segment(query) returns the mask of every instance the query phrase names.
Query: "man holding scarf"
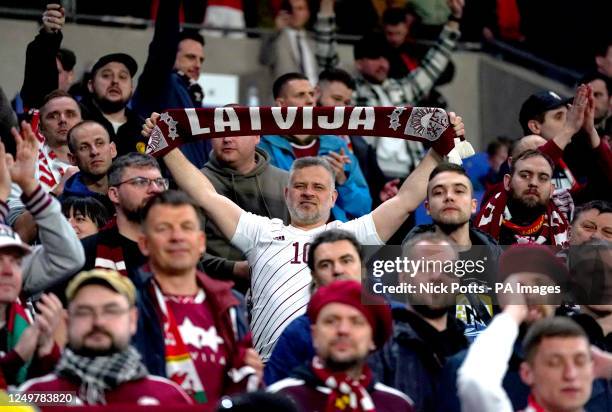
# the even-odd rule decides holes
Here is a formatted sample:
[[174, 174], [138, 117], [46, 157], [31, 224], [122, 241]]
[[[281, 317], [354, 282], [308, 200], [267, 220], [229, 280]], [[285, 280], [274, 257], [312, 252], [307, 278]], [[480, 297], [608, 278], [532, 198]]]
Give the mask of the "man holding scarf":
[[178, 385], [164, 378], [149, 375], [136, 349], [130, 345], [131, 336], [136, 332], [137, 312], [135, 305], [136, 292], [133, 284], [128, 278], [114, 271], [97, 269], [87, 272], [82, 272], [71, 281], [66, 290], [66, 295], [69, 301], [68, 312], [68, 346], [64, 351], [54, 373], [27, 382], [19, 388], [19, 392], [76, 392], [75, 404], [98, 405], [118, 403], [126, 404], [153, 405], [192, 404], [191, 400]]
[[[361, 244], [381, 245], [391, 237], [425, 197], [427, 176], [441, 160], [441, 155], [452, 155], [454, 150], [459, 158], [459, 149], [470, 144], [463, 140], [464, 126], [461, 117], [434, 108], [383, 108], [357, 107], [313, 108], [307, 112], [307, 107], [271, 108], [226, 108], [196, 111], [172, 110], [161, 115], [154, 113], [145, 125], [143, 133], [150, 137], [148, 152], [164, 155], [164, 161], [179, 186], [188, 193], [227, 238], [246, 255], [251, 267], [252, 315], [250, 324], [254, 339], [254, 345], [265, 362], [269, 357], [282, 331], [294, 319], [304, 313], [310, 296], [309, 289], [312, 278], [306, 268], [308, 248], [314, 236], [328, 229], [339, 228], [353, 233]], [[433, 146], [416, 169], [402, 185], [397, 195], [382, 204], [369, 214], [348, 222], [335, 221], [327, 223], [338, 195], [335, 186], [335, 172], [327, 160], [308, 156], [295, 160], [291, 167], [289, 181], [285, 191], [285, 198], [291, 217], [291, 225], [246, 212], [229, 199], [218, 194], [208, 179], [175, 148], [189, 137], [205, 138], [227, 135], [247, 135], [248, 124], [257, 123], [261, 134], [278, 134], [281, 129], [291, 134], [325, 134], [330, 127], [338, 134], [347, 134], [357, 131], [362, 134], [393, 136], [409, 139], [434, 141]], [[232, 132], [223, 131], [227, 123], [222, 115], [232, 116]], [[370, 121], [359, 117], [370, 112]], [[287, 120], [281, 119], [283, 112], [287, 113]], [[356, 126], [364, 120], [366, 127]], [[334, 122], [328, 125], [333, 112]], [[316, 127], [310, 119], [318, 120]]]
[[504, 190], [492, 196], [481, 209], [475, 221], [476, 227], [492, 236], [502, 245], [509, 245], [517, 243], [534, 243], [552, 245], [564, 247], [568, 245], [568, 233], [569, 223], [550, 198], [555, 187], [551, 181], [554, 165], [548, 156], [536, 150], [527, 150], [513, 160], [511, 173], [504, 176]]
[[[271, 392], [280, 392], [293, 398], [301, 407], [303, 411], [395, 411], [413, 411], [412, 401], [404, 394], [383, 384], [376, 382], [366, 361], [370, 351], [382, 347], [391, 334], [392, 328], [391, 312], [388, 306], [382, 299], [373, 297], [362, 297], [361, 283], [353, 280], [341, 280], [319, 288], [310, 301], [308, 311], [316, 354], [309, 366], [295, 371], [292, 378], [284, 379], [267, 388]], [[372, 298], [366, 301], [362, 298]]]

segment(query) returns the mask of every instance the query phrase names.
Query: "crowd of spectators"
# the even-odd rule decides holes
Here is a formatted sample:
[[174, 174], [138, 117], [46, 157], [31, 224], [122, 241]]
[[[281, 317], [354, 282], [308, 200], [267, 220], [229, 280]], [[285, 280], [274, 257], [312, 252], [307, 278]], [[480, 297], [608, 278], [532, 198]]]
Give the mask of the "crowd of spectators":
[[[516, 120], [524, 134], [493, 139], [484, 152], [471, 156], [457, 150], [469, 134], [460, 115], [476, 108], [453, 110], [436, 87], [454, 80], [452, 57], [466, 23], [475, 20], [473, 0], [349, 2], [355, 13], [347, 20], [347, 0], [296, 0], [264, 2], [277, 30], [263, 40], [260, 61], [273, 75], [274, 116], [311, 113], [318, 107], [333, 107], [334, 118], [348, 106], [394, 107], [391, 125], [411, 106], [407, 129], [427, 129], [423, 139], [333, 134], [331, 120], [324, 127], [330, 134], [269, 134], [204, 138], [180, 135], [185, 144], [161, 152], [151, 149], [163, 123], [175, 134], [177, 123], [165, 110], [182, 108], [191, 126], [207, 98], [197, 81], [209, 58], [203, 33], [181, 28], [196, 1], [159, 0], [140, 4], [139, 13], [154, 9], [155, 29], [144, 68], [121, 50], [98, 58], [85, 81], [76, 84], [73, 71], [77, 55], [61, 47], [67, 12], [61, 4], [49, 3], [42, 12], [41, 29], [27, 46], [24, 82], [12, 105], [0, 90], [0, 395], [44, 406], [47, 398], [15, 397], [26, 394], [64, 394], [58, 404], [78, 407], [120, 405], [121, 410], [147, 405], [162, 411], [188, 407], [198, 410], [367, 411], [612, 411], [612, 279], [608, 280], [612, 235], [612, 41], [592, 50], [588, 66], [570, 98], [545, 89], [526, 97]], [[522, 43], [534, 40], [520, 23], [527, 1], [486, 2], [488, 16], [477, 37]], [[212, 26], [244, 28], [254, 2], [209, 0], [197, 20]], [[338, 30], [361, 35], [354, 47], [354, 75], [338, 67]], [[383, 259], [406, 259], [423, 265], [413, 270], [397, 267], [381, 280], [370, 266]], [[239, 105], [229, 102], [213, 116], [220, 122]], [[430, 47], [414, 42], [416, 36], [434, 39]], [[354, 30], [358, 22], [372, 20], [366, 32]], [[434, 136], [430, 130], [441, 125], [445, 132]], [[116, 7], [133, 8], [132, 2], [117, 2]], [[466, 273], [468, 263], [483, 270]], [[429, 218], [415, 218], [420, 207]]]
[[[485, 49], [497, 54], [501, 53], [513, 61], [528, 64], [520, 55], [514, 53], [509, 56], [494, 45], [497, 40], [560, 66], [580, 71], [590, 67], [593, 54], [598, 52], [609, 37], [608, 17], [612, 11], [612, 3], [595, 0], [587, 0], [579, 5], [570, 0], [465, 0], [465, 15], [462, 19], [462, 41], [482, 43]], [[386, 31], [390, 21], [397, 25], [400, 19], [405, 22], [411, 39], [434, 40], [452, 12], [445, 0], [335, 0], [336, 22], [340, 34], [360, 36], [375, 30]], [[180, 15], [181, 22], [207, 26], [205, 34], [235, 38], [245, 37], [245, 29], [280, 30], [292, 18], [295, 0], [183, 0]], [[144, 21], [154, 19], [162, 12], [158, 8], [164, 3], [159, 0], [135, 0], [129, 1], [109, 0], [102, 3], [83, 0], [74, 0], [67, 3], [71, 12], [79, 15], [81, 20], [94, 22], [98, 24], [129, 24], [131, 17]], [[314, 29], [320, 0], [303, 0], [298, 7], [302, 24], [308, 29]], [[37, 0], [6, 0], [2, 6], [19, 9], [38, 9], [41, 3]], [[418, 51], [411, 58], [420, 58]], [[550, 47], [554, 44], [563, 45], [559, 47]], [[572, 29], [566, 29], [570, 21]]]

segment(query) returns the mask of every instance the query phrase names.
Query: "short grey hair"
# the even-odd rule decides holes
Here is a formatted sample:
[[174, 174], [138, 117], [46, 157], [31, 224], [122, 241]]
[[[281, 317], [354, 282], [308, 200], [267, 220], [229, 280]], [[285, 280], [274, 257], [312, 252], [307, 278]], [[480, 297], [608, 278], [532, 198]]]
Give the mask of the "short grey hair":
[[448, 236], [439, 232], [424, 232], [415, 235], [402, 244], [402, 255], [407, 258], [412, 259], [417, 259], [419, 258], [416, 247], [421, 243], [425, 243], [426, 242], [438, 245], [443, 244], [447, 244], [453, 248], [456, 258], [458, 257], [456, 243]]
[[331, 189], [335, 191], [335, 184], [336, 174], [329, 161], [322, 157], [306, 156], [295, 160], [292, 165], [289, 171], [289, 177], [288, 184], [290, 184], [292, 180], [294, 172], [308, 167], [314, 167], [318, 166], [323, 168], [329, 172], [331, 179]]
[[112, 163], [107, 173], [108, 177], [108, 186], [115, 186], [121, 183], [123, 172], [126, 168], [130, 167], [143, 169], [146, 168], [153, 168], [161, 171], [159, 164], [153, 156], [136, 152], [130, 152], [115, 159]]

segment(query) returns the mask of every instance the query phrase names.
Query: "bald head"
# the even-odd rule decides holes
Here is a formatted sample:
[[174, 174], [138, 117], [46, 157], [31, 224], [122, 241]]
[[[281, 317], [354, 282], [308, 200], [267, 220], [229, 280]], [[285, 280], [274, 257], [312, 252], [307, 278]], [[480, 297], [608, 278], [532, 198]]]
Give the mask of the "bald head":
[[525, 136], [517, 141], [512, 151], [511, 156], [513, 158], [517, 158], [519, 155], [527, 150], [536, 150], [542, 145], [546, 144], [547, 140], [540, 136], [532, 134]]

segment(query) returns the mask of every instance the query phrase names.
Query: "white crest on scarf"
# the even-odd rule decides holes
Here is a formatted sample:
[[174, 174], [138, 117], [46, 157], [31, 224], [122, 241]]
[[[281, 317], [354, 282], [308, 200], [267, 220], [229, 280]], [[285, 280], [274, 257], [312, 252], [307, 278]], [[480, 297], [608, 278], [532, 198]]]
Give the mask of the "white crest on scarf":
[[411, 112], [404, 131], [404, 134], [411, 136], [417, 136], [432, 141], [438, 140], [442, 134], [449, 126], [449, 120], [446, 111], [438, 108], [418, 107], [414, 107]]
[[168, 147], [168, 143], [161, 130], [157, 125], [153, 130], [148, 141], [146, 153], [148, 154], [152, 154], [161, 150]]
[[178, 137], [177, 129], [176, 126], [178, 122], [173, 119], [167, 112], [163, 112], [160, 117], [160, 121], [163, 121], [168, 127], [168, 136], [173, 140]]

